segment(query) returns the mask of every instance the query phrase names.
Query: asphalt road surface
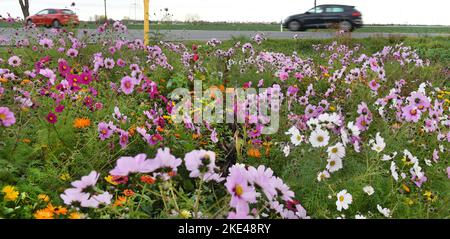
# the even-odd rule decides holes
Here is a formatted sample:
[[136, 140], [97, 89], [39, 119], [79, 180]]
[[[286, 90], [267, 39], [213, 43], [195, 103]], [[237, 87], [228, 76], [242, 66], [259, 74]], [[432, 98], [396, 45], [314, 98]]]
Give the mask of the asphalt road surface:
[[[157, 32], [152, 31], [152, 36], [158, 35], [160, 40], [169, 41], [198, 40], [205, 41], [215, 38], [221, 40], [228, 40], [234, 37], [251, 37], [259, 33], [263, 33], [266, 38], [275, 39], [291, 39], [295, 37], [302, 39], [327, 39], [336, 37], [336, 33], [332, 32], [294, 32], [286, 31], [282, 32], [272, 31], [256, 32], [258, 31], [216, 31], [194, 30], [161, 30]], [[384, 37], [397, 36], [420, 37], [436, 37], [434, 36], [450, 37], [450, 34], [442, 33], [363, 33], [355, 32], [350, 34], [352, 38]], [[19, 39], [27, 37], [27, 34], [21, 29], [18, 30], [10, 28], [0, 28], [0, 44], [5, 44], [12, 38]], [[138, 30], [130, 29], [126, 35], [126, 38], [130, 40], [139, 39], [143, 39], [143, 30]], [[94, 29], [78, 29], [78, 35], [82, 36], [84, 30], [88, 34], [92, 34], [97, 31]]]

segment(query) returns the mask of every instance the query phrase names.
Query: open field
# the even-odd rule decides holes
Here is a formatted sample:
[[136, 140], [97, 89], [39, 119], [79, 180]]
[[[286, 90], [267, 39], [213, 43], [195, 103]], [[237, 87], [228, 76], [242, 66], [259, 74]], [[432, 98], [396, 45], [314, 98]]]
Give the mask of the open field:
[[[354, 39], [344, 36], [331, 39], [265, 39], [259, 35], [223, 41], [152, 42], [150, 47], [144, 47], [141, 41], [123, 41], [120, 28], [99, 30], [94, 44], [61, 31], [42, 35], [37, 39], [30, 37], [13, 47], [0, 47], [0, 202], [0, 218], [303, 218], [450, 218], [450, 204], [450, 42], [448, 37], [407, 38], [402, 37]], [[231, 113], [244, 113], [243, 122], [218, 123], [205, 121], [194, 122], [191, 114], [214, 108], [227, 100], [224, 96], [236, 88], [254, 88], [261, 91], [248, 95], [246, 100], [232, 104]], [[279, 114], [278, 129], [274, 134], [263, 134], [269, 115], [255, 116], [239, 109], [250, 107], [254, 101], [260, 107], [269, 101], [270, 116]], [[213, 91], [205, 92], [200, 104], [180, 115], [173, 113], [183, 97], [195, 96], [194, 80]], [[176, 97], [172, 94], [176, 88], [184, 88], [186, 95]], [[30, 29], [29, 36], [37, 36], [43, 29]]]

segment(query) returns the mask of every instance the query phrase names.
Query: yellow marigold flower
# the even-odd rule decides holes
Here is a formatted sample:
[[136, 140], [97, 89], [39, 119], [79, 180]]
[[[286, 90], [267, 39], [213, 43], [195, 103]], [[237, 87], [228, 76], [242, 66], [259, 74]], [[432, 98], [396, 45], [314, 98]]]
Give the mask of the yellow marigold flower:
[[70, 213], [68, 218], [71, 219], [81, 219], [82, 217], [82, 215], [78, 212], [74, 212]]
[[2, 191], [5, 195], [4, 196], [4, 200], [7, 201], [15, 201], [18, 197], [19, 193], [14, 186], [6, 185], [8, 186], [3, 187]]
[[89, 127], [91, 123], [90, 119], [86, 118], [76, 118], [73, 123], [73, 127], [76, 128], [80, 129], [84, 128]]
[[405, 203], [408, 205], [413, 205], [414, 203], [414, 201], [412, 199], [408, 198], [405, 200]]
[[185, 219], [188, 219], [192, 217], [192, 214], [187, 210], [183, 210], [180, 212], [180, 216]]
[[117, 185], [119, 184], [113, 180], [113, 176], [111, 175], [109, 175], [103, 178], [109, 183], [116, 186]]
[[71, 178], [69, 174], [67, 173], [63, 173], [62, 175], [61, 173], [60, 179], [63, 181], [67, 181]]
[[43, 200], [41, 201], [48, 202], [50, 200], [49, 196], [45, 194], [39, 194], [38, 197], [38, 199]]
[[8, 80], [4, 78], [0, 78], [0, 83], [7, 83], [8, 81]]
[[333, 112], [337, 109], [333, 106], [330, 106], [329, 109], [332, 113]]
[[53, 211], [48, 208], [46, 208], [38, 210], [33, 214], [36, 219], [54, 219], [54, 215]]

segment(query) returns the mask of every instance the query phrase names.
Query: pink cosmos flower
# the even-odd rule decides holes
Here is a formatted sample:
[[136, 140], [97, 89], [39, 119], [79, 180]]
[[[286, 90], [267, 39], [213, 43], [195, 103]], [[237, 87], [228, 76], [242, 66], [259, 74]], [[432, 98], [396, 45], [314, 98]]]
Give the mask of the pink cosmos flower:
[[408, 123], [409, 122], [418, 122], [421, 117], [421, 112], [415, 105], [411, 105], [411, 104], [403, 108], [402, 109], [402, 115]]
[[52, 40], [47, 38], [44, 38], [39, 41], [39, 45], [43, 46], [45, 48], [53, 48], [53, 42]]
[[8, 63], [9, 65], [13, 67], [17, 67], [21, 65], [21, 59], [17, 56], [13, 56], [9, 58]]
[[84, 176], [79, 180], [72, 182], [72, 186], [79, 189], [85, 189], [92, 186], [95, 186], [97, 182], [100, 174], [95, 171], [91, 171], [90, 175]]
[[376, 80], [373, 80], [369, 82], [369, 86], [372, 91], [377, 91], [379, 89], [380, 85]]
[[123, 130], [120, 130], [119, 143], [121, 145], [122, 149], [126, 148], [128, 144], [129, 140], [129, 133]]
[[274, 186], [273, 181], [274, 177], [273, 176], [273, 171], [269, 168], [264, 167], [266, 166], [261, 165], [257, 167], [259, 168], [252, 167], [248, 167], [248, 181], [252, 184], [259, 186], [266, 196], [269, 201], [271, 201], [277, 194], [277, 192]]
[[[177, 158], [170, 153], [170, 148], [165, 148], [163, 149], [159, 148], [155, 157], [155, 158], [150, 160], [148, 169], [152, 172], [156, 171], [160, 169], [169, 169], [172, 174], [177, 172], [177, 169], [180, 164], [181, 166], [182, 160], [178, 158]], [[164, 173], [161, 175], [165, 178], [169, 175]]]
[[289, 74], [287, 72], [283, 71], [281, 72], [279, 72], [278, 76], [281, 81], [284, 81], [288, 79], [289, 78]]
[[100, 139], [103, 141], [106, 139], [111, 137], [113, 133], [113, 129], [115, 129], [114, 125], [112, 125], [112, 122], [108, 122], [110, 123], [108, 124], [104, 122], [100, 122], [98, 125], [98, 131]]
[[425, 109], [429, 108], [431, 105], [430, 101], [429, 100], [426, 96], [419, 92], [413, 92], [407, 99], [410, 104], [413, 105], [422, 111]]
[[12, 111], [10, 111], [8, 107], [0, 107], [0, 126], [2, 126], [2, 125], [6, 127], [12, 126], [16, 121], [14, 114]]
[[117, 176], [127, 176], [132, 173], [148, 173], [153, 171], [150, 164], [150, 160], [147, 160], [147, 156], [144, 154], [140, 154], [134, 157], [122, 157], [117, 160], [117, 162], [116, 167], [109, 172], [110, 175]]
[[104, 61], [104, 65], [106, 69], [111, 69], [113, 68], [115, 64], [114, 60], [110, 58], [106, 58]]
[[249, 216], [250, 211], [249, 209], [249, 205], [245, 203], [246, 204], [239, 204], [236, 208], [234, 213], [233, 211], [229, 212], [227, 219], [253, 219], [254, 217], [250, 215]]
[[255, 188], [250, 185], [247, 179], [247, 175], [248, 173], [244, 166], [240, 165], [233, 165], [229, 170], [229, 176], [227, 177], [225, 185], [228, 191], [232, 196], [230, 203], [230, 206], [237, 208], [249, 203], [256, 203], [256, 193]]
[[135, 83], [134, 79], [128, 76], [125, 76], [121, 81], [121, 89], [124, 94], [128, 95], [132, 93], [133, 93], [134, 89]]
[[78, 56], [78, 50], [71, 48], [67, 51], [66, 55], [72, 58], [74, 58]]
[[447, 171], [448, 179], [450, 179], [450, 167], [447, 167]]

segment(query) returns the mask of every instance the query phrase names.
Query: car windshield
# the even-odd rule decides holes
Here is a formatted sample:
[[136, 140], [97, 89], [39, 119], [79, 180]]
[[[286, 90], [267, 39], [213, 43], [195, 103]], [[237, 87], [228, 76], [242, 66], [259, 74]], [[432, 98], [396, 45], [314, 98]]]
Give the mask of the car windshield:
[[39, 12], [35, 15], [43, 15], [48, 14], [48, 10], [43, 10]]
[[322, 7], [317, 7], [313, 8], [306, 12], [311, 13], [322, 13], [323, 11]]

